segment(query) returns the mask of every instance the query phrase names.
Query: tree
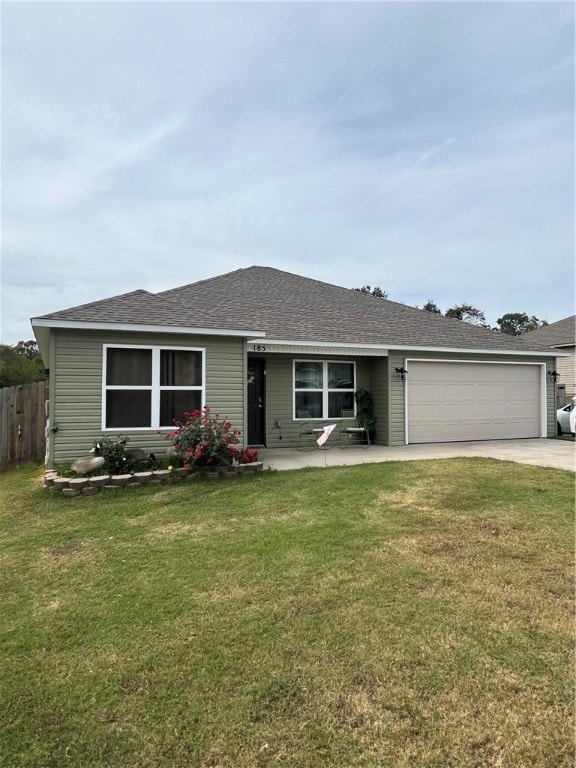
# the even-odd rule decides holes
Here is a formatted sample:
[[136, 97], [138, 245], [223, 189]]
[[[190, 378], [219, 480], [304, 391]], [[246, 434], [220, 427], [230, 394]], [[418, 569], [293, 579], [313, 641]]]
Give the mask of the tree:
[[36, 342], [32, 341], [21, 341], [13, 346], [0, 344], [0, 387], [9, 387], [45, 379], [44, 366]]
[[389, 294], [381, 289], [381, 288], [377, 286], [372, 289], [370, 285], [366, 285], [359, 288], [354, 288], [354, 290], [364, 293], [370, 294], [378, 298], [387, 299]]
[[[422, 309], [431, 313], [463, 321], [482, 328], [490, 329], [490, 325], [486, 321], [484, 312], [468, 303], [464, 303], [451, 307], [444, 314], [432, 299], [428, 299]], [[525, 313], [506, 313], [497, 320], [497, 326], [491, 329], [495, 331], [514, 336], [518, 336], [528, 331], [534, 330], [548, 324], [546, 320], [541, 320], [534, 316], [529, 316]]]
[[14, 346], [19, 355], [23, 356], [28, 359], [33, 360], [40, 360], [41, 357], [37, 342], [34, 340], [21, 341]]
[[497, 324], [501, 332], [508, 335], [518, 336], [528, 331], [535, 330], [543, 325], [547, 325], [547, 321], [540, 320], [534, 316], [529, 316], [525, 313], [505, 313], [502, 317], [497, 319]]
[[424, 305], [422, 309], [429, 312], [433, 314], [442, 315], [442, 312], [439, 307], [435, 304], [433, 300], [429, 299]]
[[491, 327], [486, 322], [485, 314], [482, 311], [467, 303], [462, 303], [451, 308], [446, 311], [445, 316], [449, 318], [457, 319], [479, 327], [487, 328]]

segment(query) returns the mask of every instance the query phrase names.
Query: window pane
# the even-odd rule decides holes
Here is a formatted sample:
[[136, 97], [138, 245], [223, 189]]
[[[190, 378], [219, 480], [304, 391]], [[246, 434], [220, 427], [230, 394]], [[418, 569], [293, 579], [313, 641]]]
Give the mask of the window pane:
[[179, 421], [183, 420], [184, 412], [190, 412], [201, 408], [201, 391], [171, 391], [162, 391], [160, 397], [160, 427], [172, 426], [174, 418]]
[[106, 398], [106, 428], [151, 427], [151, 392], [140, 390], [108, 390]]
[[341, 418], [344, 410], [354, 411], [354, 396], [352, 392], [330, 392], [328, 396], [329, 398], [329, 418]]
[[144, 349], [110, 348], [107, 351], [107, 361], [106, 384], [112, 385], [150, 386], [152, 373], [152, 351]]
[[329, 389], [354, 389], [354, 367], [353, 363], [329, 363], [328, 366]]
[[310, 418], [322, 418], [322, 392], [295, 392], [295, 414], [296, 418], [299, 418], [298, 414], [302, 411], [307, 411]]
[[322, 363], [316, 362], [300, 362], [295, 364], [295, 389], [321, 389], [323, 385], [323, 367]]
[[196, 351], [161, 350], [160, 365], [161, 369], [160, 382], [162, 386], [202, 386], [202, 352]]

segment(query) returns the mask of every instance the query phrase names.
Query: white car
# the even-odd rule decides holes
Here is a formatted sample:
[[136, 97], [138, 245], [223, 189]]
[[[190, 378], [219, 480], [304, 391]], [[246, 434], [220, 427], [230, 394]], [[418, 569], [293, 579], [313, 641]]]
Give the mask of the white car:
[[574, 434], [575, 429], [574, 426], [574, 422], [576, 414], [576, 397], [574, 397], [570, 403], [564, 407], [557, 410], [557, 432], [559, 436], [564, 433], [569, 434]]

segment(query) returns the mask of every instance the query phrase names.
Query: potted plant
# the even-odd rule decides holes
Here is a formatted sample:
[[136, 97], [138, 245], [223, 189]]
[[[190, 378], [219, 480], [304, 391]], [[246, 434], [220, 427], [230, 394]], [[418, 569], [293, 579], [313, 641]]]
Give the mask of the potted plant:
[[365, 389], [361, 388], [355, 391], [354, 395], [357, 406], [357, 419], [358, 425], [367, 429], [370, 441], [373, 442], [375, 431], [376, 417], [374, 413], [374, 404], [371, 394]]

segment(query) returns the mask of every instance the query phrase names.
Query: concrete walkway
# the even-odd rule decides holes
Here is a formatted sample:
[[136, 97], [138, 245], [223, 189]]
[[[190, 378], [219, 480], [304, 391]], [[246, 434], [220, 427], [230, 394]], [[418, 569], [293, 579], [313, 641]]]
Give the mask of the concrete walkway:
[[444, 443], [390, 447], [372, 446], [366, 449], [354, 446], [344, 449], [334, 447], [328, 450], [299, 451], [295, 449], [268, 449], [259, 451], [265, 468], [276, 470], [345, 465], [391, 461], [401, 461], [463, 457], [485, 457], [545, 467], [576, 471], [575, 448], [575, 441], [547, 439], [517, 439], [505, 440], [451, 443]]

